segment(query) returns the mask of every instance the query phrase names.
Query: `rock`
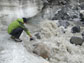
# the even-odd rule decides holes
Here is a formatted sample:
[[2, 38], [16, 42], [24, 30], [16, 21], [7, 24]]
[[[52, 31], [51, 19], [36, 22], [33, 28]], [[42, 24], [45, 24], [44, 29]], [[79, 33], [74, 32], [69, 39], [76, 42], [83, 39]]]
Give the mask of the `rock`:
[[83, 34], [81, 34], [84, 41], [84, 32], [81, 33]]
[[84, 32], [83, 31], [81, 35], [84, 36]]
[[62, 27], [66, 28], [70, 25], [68, 21], [66, 20], [60, 20], [59, 22], [59, 26], [64, 26]]
[[80, 21], [83, 22], [84, 22], [84, 16], [81, 12], [80, 14]]
[[81, 4], [80, 2], [79, 8], [80, 6], [81, 10], [84, 10], [84, 2], [83, 2]]
[[35, 35], [37, 39], [41, 39], [41, 37], [39, 33], [36, 33]]
[[65, 1], [67, 0], [47, 0], [50, 5], [64, 5], [70, 2], [70, 0]]
[[56, 13], [55, 16], [51, 19], [54, 20], [66, 20], [70, 18], [68, 14], [66, 14], [68, 13], [63, 10], [65, 9], [60, 9], [62, 10], [58, 11], [57, 15]]
[[78, 45], [82, 45], [83, 41], [83, 39], [79, 37], [72, 36], [70, 40], [71, 43], [74, 44]]
[[80, 32], [80, 26], [76, 26], [72, 27], [72, 33], [75, 33]]
[[53, 16], [52, 20], [73, 20], [75, 18], [79, 18], [79, 13], [77, 9], [80, 9], [77, 7], [73, 10], [72, 6], [71, 5], [67, 5], [63, 7], [62, 6], [61, 10], [60, 10]]
[[39, 44], [35, 44], [34, 47], [35, 47], [33, 51], [33, 53], [34, 53], [46, 59], [47, 57], [49, 60], [50, 54], [50, 50], [48, 46], [46, 44], [42, 43], [37, 43]]

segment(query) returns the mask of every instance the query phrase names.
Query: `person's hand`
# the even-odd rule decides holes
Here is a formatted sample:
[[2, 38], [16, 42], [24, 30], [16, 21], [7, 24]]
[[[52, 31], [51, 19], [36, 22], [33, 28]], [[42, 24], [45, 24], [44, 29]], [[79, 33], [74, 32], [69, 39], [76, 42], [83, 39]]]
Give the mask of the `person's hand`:
[[32, 38], [31, 36], [30, 41], [34, 40], [33, 36]]

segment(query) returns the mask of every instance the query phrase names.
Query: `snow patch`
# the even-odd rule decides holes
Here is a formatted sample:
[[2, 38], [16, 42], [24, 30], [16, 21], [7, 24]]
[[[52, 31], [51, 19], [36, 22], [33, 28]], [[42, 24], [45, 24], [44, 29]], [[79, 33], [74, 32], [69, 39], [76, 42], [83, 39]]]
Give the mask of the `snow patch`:
[[[11, 37], [7, 34], [5, 32], [3, 36], [1, 33], [4, 33], [2, 32], [1, 31], [0, 36], [0, 63], [49, 63], [49, 62], [40, 57], [35, 55], [32, 53], [28, 52], [25, 48], [22, 43], [17, 43], [8, 37]], [[4, 39], [5, 39], [5, 40], [4, 41]]]

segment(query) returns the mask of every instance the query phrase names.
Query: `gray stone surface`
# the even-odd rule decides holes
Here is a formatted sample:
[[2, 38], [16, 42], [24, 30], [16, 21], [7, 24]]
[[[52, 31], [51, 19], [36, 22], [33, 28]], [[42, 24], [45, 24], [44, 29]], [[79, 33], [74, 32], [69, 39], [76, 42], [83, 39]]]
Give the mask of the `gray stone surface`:
[[33, 52], [38, 55], [43, 57], [44, 58], [49, 58], [50, 56], [50, 50], [48, 46], [46, 44], [42, 43], [38, 43], [33, 46], [35, 47], [33, 51]]
[[74, 7], [68, 4], [68, 5], [63, 6], [59, 12], [58, 10], [58, 14], [57, 12], [52, 19], [53, 20], [73, 20], [75, 18], [79, 18], [79, 14], [78, 10], [79, 10], [78, 6], [75, 7], [74, 5]]
[[72, 33], [79, 33], [80, 31], [80, 26], [76, 26], [72, 27], [72, 31], [71, 29]]
[[59, 26], [62, 26], [66, 28], [70, 25], [68, 21], [66, 20], [60, 20], [59, 22]]
[[74, 37], [71, 37], [70, 41], [72, 44], [81, 45], [82, 45], [83, 41], [83, 39], [82, 38], [73, 36]]
[[40, 33], [36, 33], [35, 35], [37, 39], [41, 39]]

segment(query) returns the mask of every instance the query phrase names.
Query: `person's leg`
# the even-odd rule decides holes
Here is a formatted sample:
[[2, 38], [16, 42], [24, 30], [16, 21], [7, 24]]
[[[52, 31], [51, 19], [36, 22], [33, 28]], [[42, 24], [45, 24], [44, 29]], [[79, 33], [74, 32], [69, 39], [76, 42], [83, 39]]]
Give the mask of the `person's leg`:
[[19, 38], [22, 32], [23, 32], [23, 28], [17, 28], [15, 29], [11, 32], [11, 35], [16, 38]]
[[[16, 34], [16, 38], [19, 38], [21, 35], [23, 31], [23, 28], [17, 28], [16, 32], [17, 32]], [[18, 32], [17, 31], [18, 31]]]

